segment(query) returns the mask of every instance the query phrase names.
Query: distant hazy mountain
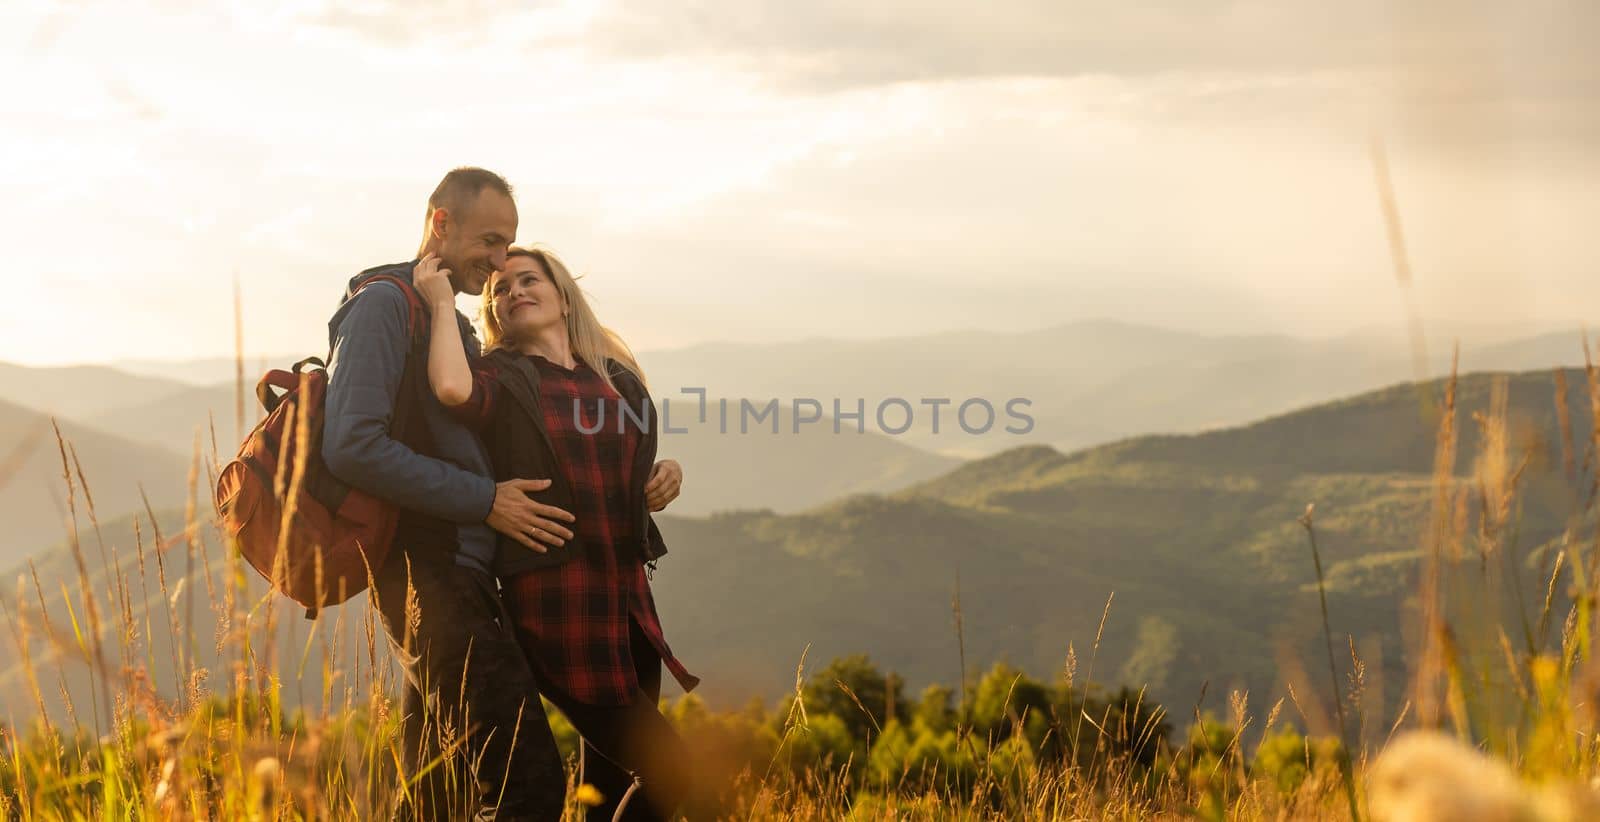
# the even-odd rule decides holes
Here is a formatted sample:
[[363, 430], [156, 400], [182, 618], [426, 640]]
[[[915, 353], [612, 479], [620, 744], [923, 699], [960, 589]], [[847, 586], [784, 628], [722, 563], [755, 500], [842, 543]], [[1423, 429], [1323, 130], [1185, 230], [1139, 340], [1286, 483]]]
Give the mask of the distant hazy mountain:
[[0, 362], [0, 400], [49, 414], [74, 419], [84, 419], [110, 408], [145, 402], [175, 392], [183, 387], [182, 383], [155, 377], [139, 376], [105, 366], [30, 367]]
[[[1585, 334], [1581, 330], [1575, 329], [1571, 331], [1541, 334], [1488, 345], [1471, 350], [1472, 369], [1477, 370], [1516, 370], [1534, 367], [1581, 367], [1585, 364], [1584, 349]], [[1600, 339], [1592, 328], [1587, 334], [1589, 351], [1595, 352]], [[1591, 359], [1600, 360], [1591, 352]]]
[[[940, 435], [931, 433], [931, 415], [919, 406], [916, 426], [900, 438], [925, 449], [961, 454], [991, 453], [1038, 441], [1069, 450], [1153, 432], [1190, 432], [1231, 425], [1417, 377], [1408, 344], [1391, 336], [1357, 335], [1318, 339], [1273, 335], [1206, 335], [1112, 321], [1086, 321], [1025, 333], [962, 332], [869, 341], [818, 340], [766, 345], [716, 344], [640, 355], [659, 395], [687, 386], [749, 397], [817, 397], [825, 402], [866, 398], [869, 415], [882, 398], [949, 397], [955, 405], [970, 397], [985, 398], [998, 408], [1009, 398], [1027, 398], [1037, 426], [1026, 436], [1012, 436], [996, 428], [986, 436], [972, 436], [953, 423], [954, 406], [945, 408]], [[1576, 330], [1462, 349], [1460, 371], [1540, 369], [1582, 362], [1580, 338]], [[1449, 372], [1452, 346], [1436, 345], [1428, 354], [1429, 377]]]
[[[130, 404], [106, 410], [89, 418], [87, 422], [101, 429], [163, 447], [186, 456], [192, 452], [197, 434], [208, 452], [214, 424], [217, 452], [227, 456], [234, 454], [242, 436], [237, 430], [237, 392], [233, 382], [204, 386], [187, 386], [147, 402]], [[255, 396], [253, 382], [244, 388], [244, 429], [247, 433], [262, 416], [262, 407]]]
[[[711, 393], [790, 401], [800, 397], [817, 398], [831, 414], [835, 400], [847, 411], [864, 399], [869, 426], [877, 427], [876, 410], [884, 400], [902, 399], [914, 409], [913, 425], [900, 439], [924, 449], [967, 455], [991, 453], [1034, 441], [1075, 448], [1153, 430], [1186, 430], [1224, 420], [1235, 422], [1276, 409], [1281, 395], [1304, 396], [1305, 388], [1272, 383], [1256, 386], [1242, 407], [1217, 407], [1233, 400], [1234, 385], [1219, 386], [1211, 396], [1197, 374], [1218, 365], [1259, 358], [1267, 351], [1286, 357], [1327, 346], [1285, 337], [1215, 337], [1109, 321], [1091, 321], [1014, 335], [972, 331], [869, 341], [820, 340], [766, 345], [716, 344], [640, 355], [658, 395], [668, 395], [683, 387], [705, 387]], [[969, 400], [986, 402], [998, 417], [985, 435], [974, 435], [960, 425], [959, 407]], [[1029, 401], [1020, 410], [1035, 421], [1032, 430], [1019, 436], [1007, 432], [1006, 404], [1015, 399]], [[966, 421], [971, 428], [982, 428], [988, 417], [982, 405], [974, 404]], [[1385, 367], [1368, 376], [1367, 387], [1396, 379], [1394, 369]], [[924, 399], [949, 401], [941, 408], [939, 433], [933, 433], [934, 413]], [[1154, 406], [1160, 413], [1145, 413], [1137, 421], [1128, 419], [1129, 406]], [[900, 424], [905, 410], [887, 409], [889, 425]], [[1324, 397], [1346, 386], [1331, 386]]]
[[[0, 522], [4, 522], [4, 534], [0, 538], [0, 567], [6, 566], [64, 537], [67, 506], [60, 451], [47, 416], [0, 400]], [[69, 421], [61, 424], [63, 435], [76, 451], [99, 517], [107, 521], [140, 506], [139, 483], [143, 483], [155, 505], [167, 506], [183, 499], [189, 462], [165, 449], [124, 439]], [[86, 500], [80, 487], [77, 500], [81, 527], [88, 528]]]
[[[863, 341], [821, 339], [777, 344], [712, 344], [640, 354], [656, 397], [671, 402], [678, 425], [698, 410], [698, 396], [682, 389], [702, 389], [709, 397], [744, 396], [761, 406], [775, 399], [786, 415], [801, 401], [800, 413], [822, 414], [798, 436], [712, 435], [716, 414], [666, 446], [690, 471], [680, 511], [691, 514], [748, 506], [792, 512], [848, 492], [890, 490], [948, 467], [925, 452], [977, 457], [1036, 442], [1071, 450], [1155, 432], [1198, 432], [1233, 425], [1414, 377], [1414, 365], [1405, 343], [1390, 336], [1363, 334], [1318, 340], [1272, 335], [1206, 335], [1111, 321], [1088, 321], [1015, 334], [971, 331]], [[197, 431], [208, 441], [214, 418], [219, 451], [230, 452], [237, 440], [233, 360], [137, 365], [162, 377], [137, 378], [109, 369], [16, 369], [1, 372], [0, 398], [31, 407], [58, 407], [62, 414], [127, 438], [188, 455]], [[1461, 354], [1461, 370], [1542, 368], [1581, 362], [1580, 335], [1574, 330], [1467, 348]], [[987, 402], [996, 415], [988, 433], [978, 437], [962, 429], [957, 408], [969, 398]], [[1019, 410], [1034, 421], [1026, 434], [1007, 434], [1006, 403], [1014, 398], [1031, 401]], [[831, 418], [860, 408], [868, 434], [832, 434]], [[1428, 358], [1433, 375], [1447, 371], [1451, 348], [1436, 344]], [[225, 373], [223, 383], [185, 387], [172, 381], [209, 373]], [[932, 433], [934, 409], [923, 400], [949, 400], [938, 409], [940, 432]], [[256, 420], [257, 406], [246, 394], [246, 425]], [[968, 422], [986, 422], [983, 405], [974, 405]], [[879, 420], [881, 402], [903, 400]], [[878, 435], [907, 421], [904, 434]], [[250, 385], [261, 369], [247, 368]]]
[[[118, 360], [107, 363], [112, 367], [130, 374], [155, 377], [192, 386], [210, 386], [225, 383], [231, 385], [235, 382], [237, 366], [235, 357], [210, 357], [175, 361], [167, 360], [135, 359]], [[275, 356], [249, 356], [244, 359], [244, 379], [248, 387], [252, 386], [261, 373], [269, 368], [282, 368], [307, 356], [320, 356], [326, 352], [309, 351], [304, 353]]]
[[[1440, 384], [1398, 385], [1236, 427], [1199, 434], [1146, 436], [1069, 454], [1044, 446], [1024, 447], [979, 460], [890, 496], [854, 496], [790, 515], [752, 512], [660, 519], [671, 550], [653, 581], [667, 635], [710, 697], [725, 704], [756, 692], [772, 698], [792, 684], [794, 667], [807, 646], [812, 666], [846, 652], [866, 652], [913, 683], [956, 678], [962, 657], [951, 606], [959, 586], [963, 644], [969, 667], [1003, 657], [1041, 676], [1058, 672], [1071, 647], [1084, 678], [1107, 597], [1116, 594], [1092, 671], [1096, 681], [1147, 683], [1154, 697], [1185, 716], [1203, 688], [1215, 702], [1236, 688], [1269, 705], [1284, 693], [1284, 677], [1321, 667], [1320, 615], [1307, 536], [1297, 519], [1315, 502], [1317, 535], [1328, 582], [1330, 619], [1341, 650], [1353, 640], [1367, 665], [1368, 698], [1393, 709], [1403, 694], [1408, 656], [1402, 628], [1433, 495], [1432, 474]], [[1551, 544], [1564, 529], [1574, 493], [1588, 488], [1589, 474], [1567, 475], [1550, 373], [1508, 375], [1507, 440], [1513, 460], [1532, 455], [1519, 480], [1523, 495], [1515, 534], [1482, 559], [1469, 544], [1460, 566], [1463, 593], [1491, 558], [1528, 587], [1528, 603], [1542, 600]], [[1471, 375], [1459, 383], [1456, 473], [1469, 472], [1482, 453], [1474, 415], [1489, 410], [1495, 375]], [[1593, 419], [1581, 373], [1569, 370], [1567, 399], [1578, 467]], [[315, 692], [319, 674], [297, 685], [286, 668], [286, 692]], [[1469, 531], [1478, 523], [1475, 493], [1462, 510]], [[1318, 699], [1319, 687], [1297, 682], [1301, 701]], [[343, 608], [345, 626], [361, 618], [361, 604]], [[16, 681], [15, 668], [0, 672], [0, 684]], [[47, 574], [44, 587], [58, 590], [61, 580]]]
[[[971, 331], [875, 341], [814, 341], [767, 345], [710, 345], [641, 355], [658, 394], [693, 386], [744, 397], [819, 397], [831, 412], [835, 397], [848, 409], [865, 397], [870, 426], [877, 424], [872, 414], [884, 398], [904, 398], [917, 408], [916, 424], [901, 439], [923, 448], [955, 454], [988, 454], [1032, 442], [1073, 449], [1151, 432], [1186, 432], [1233, 424], [1413, 377], [1410, 352], [1403, 347], [1360, 337], [1316, 339], [1282, 336], [1215, 336], [1107, 321], [1085, 321], [1029, 333], [1000, 334]], [[1021, 437], [1004, 432], [1005, 419], [980, 438], [957, 425], [957, 405], [976, 397], [1001, 410], [1012, 398], [1024, 398], [1035, 428]], [[918, 404], [922, 398], [946, 398], [940, 433], [933, 435], [931, 411]], [[1433, 357], [1435, 372], [1448, 367], [1448, 357]], [[981, 408], [974, 408], [973, 426], [982, 424]]]

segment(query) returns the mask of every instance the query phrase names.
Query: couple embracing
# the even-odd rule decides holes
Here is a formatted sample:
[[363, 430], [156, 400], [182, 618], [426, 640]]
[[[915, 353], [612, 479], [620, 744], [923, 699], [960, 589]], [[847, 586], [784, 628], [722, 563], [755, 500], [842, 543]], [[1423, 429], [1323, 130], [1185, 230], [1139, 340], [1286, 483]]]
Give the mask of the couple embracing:
[[[412, 812], [425, 818], [559, 819], [564, 802], [566, 778], [540, 699], [541, 695], [559, 708], [583, 737], [583, 781], [601, 792], [589, 818], [670, 818], [689, 790], [685, 745], [657, 708], [664, 665], [687, 691], [697, 683], [671, 653], [658, 620], [646, 571], [667, 550], [651, 516], [677, 497], [683, 474], [675, 461], [656, 461], [658, 431], [641, 369], [622, 339], [600, 324], [568, 269], [549, 250], [513, 246], [519, 220], [511, 188], [502, 177], [481, 168], [459, 168], [446, 175], [428, 201], [426, 232], [416, 260], [369, 269], [352, 280], [345, 301], [330, 323], [331, 352], [321, 453], [328, 469], [348, 483], [401, 508], [393, 553], [373, 576], [374, 603], [404, 672], [404, 764]], [[459, 293], [481, 295], [482, 343], [455, 304]], [[431, 315], [425, 343], [413, 344], [407, 311], [419, 301]], [[465, 774], [465, 799], [441, 784], [450, 773]], [[405, 438], [395, 435], [400, 417], [410, 420]], [[593, 425], [600, 414], [621, 424]]]

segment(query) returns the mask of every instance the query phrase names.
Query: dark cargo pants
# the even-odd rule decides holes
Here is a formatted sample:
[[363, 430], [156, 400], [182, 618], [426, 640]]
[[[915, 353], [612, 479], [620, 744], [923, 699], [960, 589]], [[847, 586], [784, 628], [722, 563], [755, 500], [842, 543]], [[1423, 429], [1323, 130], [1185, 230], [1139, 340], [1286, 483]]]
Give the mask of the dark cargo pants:
[[[490, 574], [456, 564], [447, 553], [395, 551], [375, 576], [373, 595], [392, 648], [405, 671], [404, 779], [432, 766], [411, 790], [411, 804], [403, 813], [427, 819], [460, 819], [471, 813], [478, 819], [558, 821], [565, 801], [566, 776], [532, 675]], [[441, 752], [456, 743], [456, 755], [441, 759]]]

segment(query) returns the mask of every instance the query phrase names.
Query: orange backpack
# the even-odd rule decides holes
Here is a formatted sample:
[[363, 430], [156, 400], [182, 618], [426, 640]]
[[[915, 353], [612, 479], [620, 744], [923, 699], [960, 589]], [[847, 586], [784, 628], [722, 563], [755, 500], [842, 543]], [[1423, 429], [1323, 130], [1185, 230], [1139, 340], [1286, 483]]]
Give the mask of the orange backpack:
[[[391, 552], [400, 511], [397, 506], [352, 486], [330, 473], [322, 458], [321, 449], [328, 375], [324, 361], [314, 356], [295, 364], [290, 370], [269, 370], [258, 383], [256, 393], [267, 413], [218, 476], [214, 502], [223, 531], [249, 563], [279, 591], [307, 608], [307, 618], [366, 589]], [[407, 298], [410, 345], [389, 433], [409, 445], [410, 428], [423, 424], [414, 418], [422, 346], [426, 346], [426, 310], [412, 285], [392, 275], [377, 275], [361, 282], [349, 299], [374, 282], [394, 282]]]

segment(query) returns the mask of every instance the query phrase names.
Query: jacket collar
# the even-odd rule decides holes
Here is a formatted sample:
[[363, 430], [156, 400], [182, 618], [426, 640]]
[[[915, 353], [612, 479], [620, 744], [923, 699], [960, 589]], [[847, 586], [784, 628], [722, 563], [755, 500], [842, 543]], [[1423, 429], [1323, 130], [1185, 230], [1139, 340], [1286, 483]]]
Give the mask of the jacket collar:
[[[529, 391], [529, 395], [520, 399], [536, 409], [538, 404], [538, 372], [527, 355], [502, 347], [497, 347], [484, 354], [485, 358], [498, 367], [497, 380], [509, 389], [517, 391], [516, 383], [520, 383]], [[630, 369], [616, 360], [610, 360], [609, 365], [610, 376], [619, 393], [631, 404], [635, 404], [649, 396], [641, 379]], [[517, 380], [513, 375], [522, 377]]]

